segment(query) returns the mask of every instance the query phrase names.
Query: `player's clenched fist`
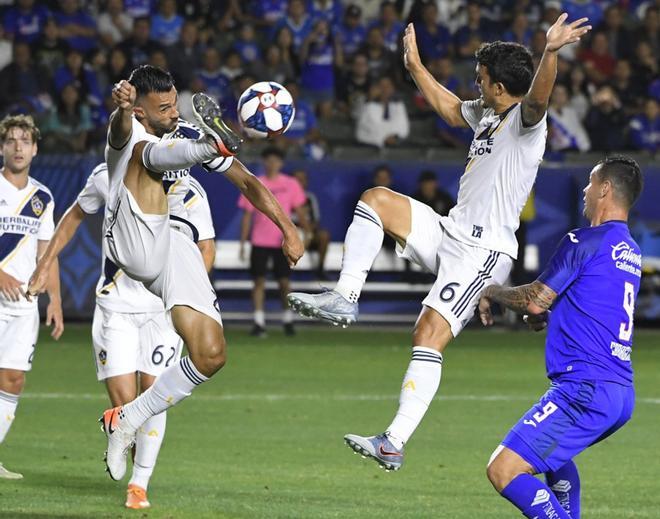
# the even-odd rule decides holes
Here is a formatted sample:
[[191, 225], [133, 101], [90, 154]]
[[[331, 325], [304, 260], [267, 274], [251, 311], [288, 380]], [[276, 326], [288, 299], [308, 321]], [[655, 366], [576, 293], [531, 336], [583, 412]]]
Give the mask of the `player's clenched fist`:
[[287, 259], [290, 267], [294, 266], [304, 254], [304, 245], [297, 232], [292, 232], [285, 236], [282, 246], [282, 250]]
[[403, 39], [403, 44], [404, 64], [407, 70], [410, 70], [421, 65], [421, 61], [416, 41], [415, 29], [412, 23], [409, 23], [406, 28]]
[[46, 291], [46, 287], [48, 283], [49, 275], [48, 269], [40, 262], [39, 262], [34, 272], [29, 280], [26, 296], [29, 301], [32, 297], [36, 297], [40, 294]]
[[117, 107], [123, 110], [132, 110], [137, 96], [135, 87], [126, 80], [122, 80], [114, 86], [112, 92], [112, 98]]

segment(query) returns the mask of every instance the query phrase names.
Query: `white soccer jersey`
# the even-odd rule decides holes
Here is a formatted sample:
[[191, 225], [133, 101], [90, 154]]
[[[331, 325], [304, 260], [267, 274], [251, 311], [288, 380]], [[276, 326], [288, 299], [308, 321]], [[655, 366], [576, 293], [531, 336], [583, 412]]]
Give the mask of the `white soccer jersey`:
[[[49, 241], [52, 237], [54, 230], [53, 212], [54, 208], [53, 196], [48, 188], [29, 176], [26, 188], [18, 189], [0, 173], [0, 269], [23, 283], [23, 288], [26, 289], [28, 280], [36, 268], [38, 241]], [[0, 293], [0, 313], [12, 315], [23, 315], [34, 311], [37, 305], [36, 299], [29, 301], [22, 297], [18, 302], [9, 301]]]
[[472, 245], [504, 253], [516, 259], [518, 248], [515, 232], [519, 226], [519, 216], [532, 188], [545, 149], [547, 129], [546, 116], [534, 126], [527, 127], [523, 126], [520, 103], [516, 104], [503, 113], [496, 116], [492, 108], [484, 109], [481, 100], [463, 102], [461, 108], [463, 117], [475, 133], [468, 155], [465, 171], [460, 180], [457, 204], [441, 221], [446, 230], [459, 241]]

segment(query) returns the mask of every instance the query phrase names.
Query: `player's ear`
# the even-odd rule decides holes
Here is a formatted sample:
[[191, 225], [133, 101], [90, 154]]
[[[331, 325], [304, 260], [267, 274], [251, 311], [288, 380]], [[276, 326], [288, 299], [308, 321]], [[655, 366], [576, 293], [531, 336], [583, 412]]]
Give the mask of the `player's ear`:
[[133, 111], [134, 114], [138, 121], [144, 119], [145, 115], [144, 109], [142, 107], [138, 106], [134, 106]]
[[600, 194], [601, 198], [604, 198], [612, 189], [612, 185], [610, 181], [609, 180], [605, 180], [601, 183], [600, 190]]
[[499, 96], [500, 95], [502, 95], [507, 92], [506, 91], [504, 86], [501, 82], [497, 82], [496, 84], [495, 82], [495, 94]]

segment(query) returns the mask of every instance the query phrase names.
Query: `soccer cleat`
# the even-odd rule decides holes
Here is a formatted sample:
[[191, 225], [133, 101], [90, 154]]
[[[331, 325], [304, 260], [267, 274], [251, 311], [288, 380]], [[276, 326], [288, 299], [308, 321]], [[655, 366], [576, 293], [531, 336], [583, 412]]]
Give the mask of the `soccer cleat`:
[[125, 505], [126, 508], [133, 509], [143, 509], [150, 508], [150, 503], [148, 500], [146, 490], [139, 486], [133, 484], [129, 484], [127, 490], [127, 495]]
[[334, 290], [328, 290], [319, 294], [310, 294], [295, 292], [288, 294], [287, 299], [290, 306], [296, 313], [306, 317], [317, 318], [328, 321], [336, 325], [340, 325], [344, 328], [357, 321], [359, 312], [357, 302], [351, 303], [340, 294]]
[[267, 336], [267, 332], [265, 328], [255, 323], [250, 333], [251, 336], [261, 338], [266, 338]]
[[193, 111], [198, 123], [204, 132], [213, 138], [221, 155], [226, 157], [236, 155], [240, 149], [243, 140], [227, 126], [222, 119], [222, 113], [220, 108], [216, 102], [210, 97], [203, 93], [195, 93], [192, 98], [192, 105]]
[[108, 442], [108, 447], [105, 454], [106, 470], [112, 479], [116, 481], [120, 480], [124, 477], [126, 470], [126, 456], [133, 446], [135, 442], [135, 433], [131, 434], [126, 433], [119, 429], [119, 416], [123, 406], [118, 406], [105, 411], [99, 421], [102, 425], [101, 429], [106, 435]]
[[400, 469], [403, 463], [403, 449], [399, 450], [394, 447], [387, 437], [385, 433], [376, 436], [366, 437], [350, 434], [344, 436], [345, 443], [357, 453], [363, 456], [372, 458], [382, 467], [388, 471], [396, 471]]
[[4, 467], [2, 463], [0, 463], [0, 479], [10, 479], [15, 480], [22, 479], [23, 475], [19, 473], [9, 471], [9, 470]]

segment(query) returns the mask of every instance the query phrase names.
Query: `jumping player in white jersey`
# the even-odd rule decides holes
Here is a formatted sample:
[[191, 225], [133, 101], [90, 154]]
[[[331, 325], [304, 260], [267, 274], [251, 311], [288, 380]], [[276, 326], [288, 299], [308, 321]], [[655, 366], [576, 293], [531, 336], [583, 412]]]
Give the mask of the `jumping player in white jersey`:
[[[0, 444], [2, 444], [13, 422], [19, 398], [25, 382], [25, 373], [31, 369], [39, 328], [39, 316], [36, 299], [26, 299], [25, 288], [39, 256], [43, 253], [53, 233], [53, 196], [48, 188], [29, 176], [31, 161], [37, 153], [37, 141], [40, 133], [30, 116], [7, 116], [0, 123], [0, 147], [4, 163], [0, 173]], [[50, 300], [47, 310], [46, 324], [53, 324], [52, 336], [57, 340], [62, 335], [63, 328], [58, 265], [56, 261], [50, 265], [50, 284], [46, 287]], [[0, 462], [0, 479], [21, 479], [23, 475], [7, 470]]]
[[[164, 309], [162, 300], [147, 290], [143, 284], [130, 278], [110, 260], [105, 255], [102, 259], [102, 271], [96, 289], [96, 304], [92, 326], [92, 338], [97, 377], [99, 381], [104, 381], [112, 405], [117, 406], [128, 403], [150, 387], [163, 370], [179, 359], [183, 342], [176, 333]], [[215, 235], [210, 208], [203, 187], [185, 171], [178, 172], [180, 177], [176, 183], [163, 179], [163, 187], [167, 190], [170, 210], [186, 218], [198, 231], [198, 244], [207, 271], [211, 270], [215, 256]], [[68, 243], [87, 215], [94, 214], [105, 206], [105, 222], [112, 217], [107, 204], [109, 179], [106, 163], [100, 163], [91, 173], [84, 188], [59, 222], [51, 241], [37, 268], [55, 258]], [[135, 509], [143, 509], [151, 506], [146, 493], [166, 430], [166, 411], [148, 419], [138, 430], [132, 476], [128, 484], [125, 507]], [[191, 132], [199, 132], [196, 128], [181, 120], [177, 131], [167, 135], [163, 138], [181, 138], [181, 129]], [[181, 189], [173, 189], [174, 185], [185, 184], [188, 193], [181, 197]]]
[[[130, 277], [143, 283], [147, 289], [162, 299], [177, 331], [186, 344], [189, 354], [165, 369], [150, 388], [130, 403], [107, 410], [101, 419], [108, 442], [106, 465], [111, 477], [117, 481], [125, 475], [126, 455], [135, 441], [136, 432], [149, 418], [162, 412], [190, 395], [194, 388], [216, 373], [225, 364], [225, 342], [217, 299], [206, 272], [200, 251], [192, 240], [194, 229], [182, 218], [169, 214], [168, 199], [163, 188], [163, 173], [189, 168], [195, 164], [208, 165], [227, 156], [219, 170], [245, 194], [254, 205], [271, 219], [284, 232], [283, 251], [292, 265], [302, 256], [303, 247], [294, 225], [284, 213], [274, 197], [238, 160], [228, 157], [238, 151], [241, 140], [222, 123], [221, 113], [215, 102], [203, 94], [193, 95], [193, 110], [205, 135], [198, 139], [160, 139], [166, 134], [175, 130], [178, 122], [177, 93], [170, 74], [156, 67], [145, 65], [134, 70], [127, 81], [121, 81], [112, 92], [117, 108], [111, 116], [106, 154], [109, 176], [108, 204], [112, 213], [104, 238], [104, 254]], [[42, 290], [44, 276], [40, 273], [30, 285], [30, 291]]]
[[371, 437], [348, 435], [344, 439], [354, 451], [373, 458], [387, 470], [398, 470], [403, 462], [403, 447], [421, 421], [439, 386], [444, 349], [473, 316], [481, 290], [492, 283], [502, 284], [507, 278], [518, 249], [514, 234], [519, 224], [519, 215], [532, 187], [545, 149], [546, 133], [546, 110], [556, 75], [557, 51], [565, 45], [576, 41], [590, 29], [583, 18], [568, 25], [563, 13], [548, 31], [545, 51], [534, 76], [531, 53], [522, 46], [514, 43], [496, 42], [483, 45], [476, 53], [476, 84], [481, 94], [480, 99], [464, 102], [437, 82], [421, 63], [412, 24], [407, 26], [404, 37], [404, 63], [424, 97], [442, 118], [453, 126], [469, 127], [475, 131], [464, 173], [461, 178], [457, 204], [446, 218], [436, 214], [431, 208], [408, 197], [380, 187], [365, 191], [358, 203], [345, 239], [342, 269], [336, 289], [317, 295], [294, 293], [289, 295], [290, 305], [302, 315], [317, 317], [345, 326], [357, 320], [360, 292], [386, 233], [395, 238], [399, 255], [436, 274], [436, 281], [423, 303], [423, 307], [414, 329], [412, 358], [403, 381], [397, 414], [385, 433]]

